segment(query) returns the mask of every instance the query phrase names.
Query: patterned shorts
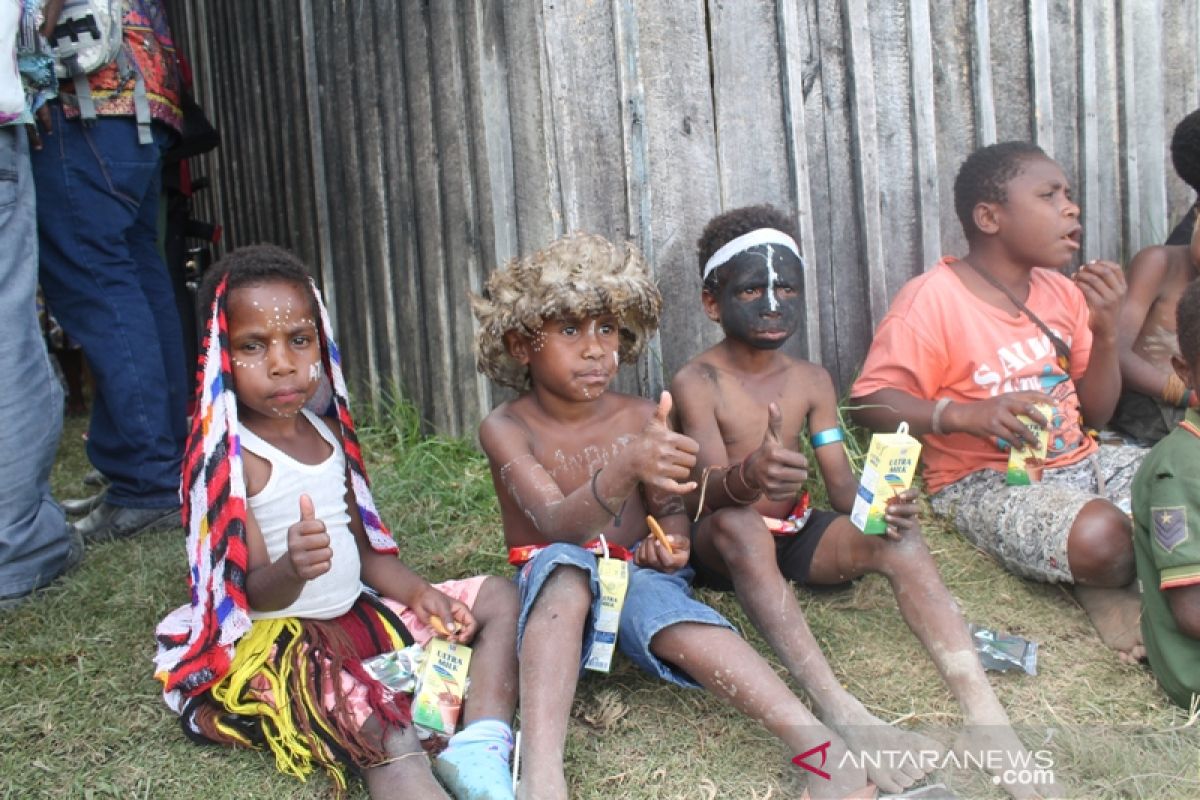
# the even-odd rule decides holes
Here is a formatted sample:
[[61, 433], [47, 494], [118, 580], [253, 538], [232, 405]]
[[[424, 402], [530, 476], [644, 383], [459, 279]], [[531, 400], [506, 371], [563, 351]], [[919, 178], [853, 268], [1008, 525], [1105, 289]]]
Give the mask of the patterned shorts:
[[[1097, 498], [1107, 499], [1127, 514], [1131, 510], [1131, 483], [1148, 449], [1127, 445], [1105, 445], [1085, 460], [1066, 467], [1045, 469], [1041, 483], [1025, 486], [1008, 486], [1004, 473], [989, 469], [972, 473], [936, 493], [930, 499], [934, 512], [952, 522], [967, 539], [994, 557], [1010, 572], [1023, 577], [1046, 582], [1072, 582], [1072, 575], [1067, 558], [1067, 538], [1074, 520], [1084, 505]], [[1103, 480], [1102, 491], [1097, 477]]]

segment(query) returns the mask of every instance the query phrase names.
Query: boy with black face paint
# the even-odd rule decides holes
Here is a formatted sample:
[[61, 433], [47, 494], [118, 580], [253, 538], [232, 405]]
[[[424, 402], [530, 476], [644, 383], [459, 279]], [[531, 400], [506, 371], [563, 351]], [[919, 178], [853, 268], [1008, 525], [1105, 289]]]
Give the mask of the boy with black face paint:
[[[981, 669], [960, 611], [943, 584], [919, 529], [915, 489], [904, 493], [888, 508], [886, 536], [866, 536], [848, 520], [858, 484], [841, 443], [835, 391], [829, 374], [820, 366], [792, 357], [780, 349], [800, 325], [804, 265], [784, 214], [762, 205], [730, 211], [708, 222], [699, 243], [705, 313], [724, 328], [725, 339], [684, 366], [671, 383], [681, 429], [700, 445], [694, 477], [700, 487], [692, 498], [703, 516], [693, 529], [692, 562], [699, 582], [734, 589], [741, 605], [794, 677], [811, 695], [817, 715], [857, 752], [942, 750], [932, 739], [885, 725], [843, 688], [822, 656], [788, 581], [809, 585], [838, 585], [871, 571], [885, 575], [895, 591], [902, 616], [927, 650], [963, 709], [966, 727], [955, 746], [965, 752], [1001, 750], [1017, 760], [1025, 752]], [[868, 776], [885, 792], [899, 792], [924, 777], [926, 762], [915, 758], [868, 768]], [[794, 445], [807, 427], [834, 512], [810, 509], [804, 487], [810, 465]], [[1033, 796], [1032, 786], [1005, 785], [1014, 796]]]

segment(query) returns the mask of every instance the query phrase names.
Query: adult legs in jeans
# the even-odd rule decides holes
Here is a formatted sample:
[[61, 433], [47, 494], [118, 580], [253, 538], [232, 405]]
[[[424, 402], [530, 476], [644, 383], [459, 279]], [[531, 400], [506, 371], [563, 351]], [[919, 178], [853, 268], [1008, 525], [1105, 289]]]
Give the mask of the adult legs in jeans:
[[111, 513], [113, 508], [165, 510], [177, 506], [180, 463], [184, 438], [186, 369], [183, 356], [182, 333], [167, 271], [156, 249], [161, 154], [166, 134], [155, 124], [155, 144], [139, 145], [134, 120], [121, 117], [102, 117], [89, 125], [64, 120], [60, 107], [53, 105], [52, 130], [43, 136], [43, 149], [34, 154], [33, 163], [40, 201], [38, 218], [41, 249], [41, 277], [48, 304], [66, 331], [82, 345], [97, 382], [87, 448], [90, 461], [111, 480], [105, 503], [96, 513]]
[[70, 535], [62, 512], [51, 497], [48, 479], [62, 431], [63, 393], [49, 362], [36, 317], [37, 248], [34, 186], [29, 165], [28, 144], [23, 126], [0, 127], [0, 342], [0, 373], [7, 377], [0, 392], [0, 598], [17, 598], [51, 581], [82, 553], [72, 550]]

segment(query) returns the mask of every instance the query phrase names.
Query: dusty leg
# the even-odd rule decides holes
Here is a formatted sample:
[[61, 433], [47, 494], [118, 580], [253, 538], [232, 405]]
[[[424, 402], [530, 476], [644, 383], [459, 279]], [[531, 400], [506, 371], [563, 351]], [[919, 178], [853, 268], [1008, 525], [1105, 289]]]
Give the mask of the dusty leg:
[[[830, 780], [812, 775], [807, 786], [814, 797], [842, 797], [864, 786], [867, 780], [866, 773], [842, 760], [847, 748], [841, 739], [817, 720], [800, 700], [795, 697], [766, 661], [732, 630], [715, 626], [686, 622], [672, 625], [658, 632], [651, 641], [651, 650], [659, 658], [685, 671], [707, 689], [747, 716], [759, 722], [787, 745], [793, 754], [803, 753], [826, 742], [830, 743], [825, 764]], [[819, 757], [813, 764], [820, 765]]]
[[500, 578], [490, 577], [482, 584], [472, 612], [479, 624], [479, 629], [471, 644], [473, 654], [469, 672], [471, 690], [463, 708], [463, 724], [467, 725], [479, 719], [495, 719], [511, 723], [516, 701], [517, 679], [516, 625], [518, 606], [517, 590], [513, 583]]
[[593, 600], [587, 575], [580, 569], [564, 566], [557, 568], [545, 582], [527, 618], [519, 656], [520, 668], [519, 674], [522, 736], [522, 764], [518, 795], [523, 800], [564, 800], [569, 795], [564, 773], [563, 755], [570, 711], [577, 683], [582, 651], [582, 631]]
[[[364, 771], [364, 777], [371, 800], [450, 800], [433, 775], [428, 758], [422, 749], [414, 730], [411, 726], [401, 731], [390, 726], [383, 738], [384, 751], [393, 761]], [[381, 726], [372, 716], [365, 724], [363, 730], [368, 735], [377, 738], [381, 735]]]
[[[882, 750], [941, 751], [943, 746], [928, 738], [894, 728], [873, 715], [838, 682], [806, 622], [790, 583], [781, 575], [775, 559], [774, 541], [758, 514], [749, 509], [725, 509], [703, 520], [694, 535], [693, 558], [701, 558], [711, 568], [728, 572], [741, 605], [794, 678], [810, 694], [821, 720], [842, 735], [853, 752]], [[928, 773], [916, 763], [891, 764], [882, 759], [878, 767], [868, 764], [868, 776], [885, 792], [899, 792]]]
[[[942, 581], [933, 559], [919, 531], [910, 531], [899, 541], [864, 535], [848, 522], [831, 526], [814, 555], [811, 579], [816, 583], [841, 581], [848, 575], [876, 572], [887, 578], [897, 599], [899, 610], [906, 623], [920, 641], [962, 709], [965, 727], [955, 744], [956, 751], [1001, 752], [1008, 754], [997, 774], [1003, 774], [1010, 766], [1025, 763], [1025, 750], [989, 683], [977, 656], [959, 608]], [[1015, 797], [1037, 796], [1030, 786], [1005, 784], [1004, 788]], [[994, 763], [981, 756], [976, 763]]]
[[1140, 625], [1141, 603], [1136, 587], [1131, 525], [1127, 516], [1106, 500], [1096, 499], [1085, 505], [1073, 523], [1067, 542], [1069, 564], [1076, 583], [1075, 596], [1083, 607], [1105, 644], [1117, 651], [1123, 661], [1137, 661], [1145, 658]]

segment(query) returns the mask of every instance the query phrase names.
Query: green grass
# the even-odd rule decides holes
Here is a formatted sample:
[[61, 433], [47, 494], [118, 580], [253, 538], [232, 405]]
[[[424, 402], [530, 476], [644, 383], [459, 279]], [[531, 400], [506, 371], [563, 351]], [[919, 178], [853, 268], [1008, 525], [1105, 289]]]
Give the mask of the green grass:
[[[320, 775], [303, 784], [278, 774], [264, 753], [201, 747], [186, 740], [160, 699], [151, 671], [152, 630], [161, 615], [187, 598], [181, 535], [160, 535], [93, 547], [77, 572], [0, 621], [0, 796], [15, 798], [310, 798], [330, 796], [330, 783]], [[992, 684], [1030, 745], [1042, 747], [1048, 731], [1058, 777], [1078, 797], [1200, 797], [1200, 740], [1196, 720], [1169, 704], [1145, 668], [1122, 665], [1101, 643], [1067, 591], [1010, 577], [943, 525], [929, 523], [925, 534], [967, 619], [1018, 633], [1041, 643], [1038, 677], [992, 673]], [[789, 756], [769, 735], [701, 692], [685, 691], [649, 679], [618, 658], [612, 676], [584, 678], [574, 706], [568, 744], [568, 776], [577, 798], [780, 798], [799, 794]], [[361, 431], [378, 503], [400, 540], [404, 559], [434, 581], [485, 572], [507, 575], [500, 527], [486, 462], [469, 441], [422, 437], [414, 412], [402, 406], [367, 423]], [[906, 727], [953, 728], [959, 720], [957, 706], [897, 613], [887, 582], [871, 576], [847, 591], [801, 596], [802, 605], [836, 673], [875, 713]], [[52, 482], [59, 498], [83, 492], [82, 422], [70, 420]], [[732, 597], [703, 590], [699, 595], [727, 615], [766, 654]], [[954, 779], [963, 796], [1001, 797], [983, 778]], [[367, 796], [355, 782], [350, 797]]]

